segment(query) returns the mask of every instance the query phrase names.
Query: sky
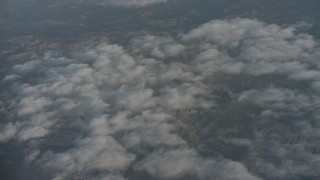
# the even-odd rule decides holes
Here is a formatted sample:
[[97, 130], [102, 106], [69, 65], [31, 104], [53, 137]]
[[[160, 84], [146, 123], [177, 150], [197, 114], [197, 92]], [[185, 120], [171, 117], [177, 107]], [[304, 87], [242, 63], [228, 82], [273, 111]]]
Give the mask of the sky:
[[[112, 40], [109, 36], [82, 42], [68, 53], [62, 53], [59, 47], [44, 51], [42, 55], [35, 59], [10, 60], [9, 56], [3, 56], [1, 65], [5, 65], [1, 71], [0, 75], [0, 140], [1, 166], [8, 171], [0, 173], [7, 179], [22, 179], [24, 174], [37, 179], [98, 179], [112, 180], [131, 179], [210, 179], [214, 180], [311, 179], [318, 179], [320, 166], [320, 111], [320, 55], [318, 38], [309, 31], [316, 22], [300, 21], [290, 24], [270, 23], [256, 18], [244, 17], [226, 17], [224, 18], [213, 18], [184, 30], [178, 27], [174, 33], [160, 33], [152, 30]], [[80, 3], [89, 4], [93, 3], [97, 6], [136, 9], [150, 9], [169, 3], [185, 3], [182, 1], [166, 0], [125, 0], [77, 1], [69, 0], [56, 3]], [[15, 152], [21, 153], [18, 161], [11, 157]], [[21, 164], [26, 167], [14, 168], [10, 163]], [[222, 90], [216, 88], [224, 85], [229, 87]], [[222, 98], [221, 91], [229, 98]]]

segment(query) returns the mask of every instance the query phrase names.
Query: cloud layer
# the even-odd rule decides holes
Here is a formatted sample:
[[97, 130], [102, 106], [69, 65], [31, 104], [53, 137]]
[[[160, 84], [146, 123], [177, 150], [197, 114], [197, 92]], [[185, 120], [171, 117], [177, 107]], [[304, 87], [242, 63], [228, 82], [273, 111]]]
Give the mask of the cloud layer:
[[[211, 21], [176, 38], [147, 35], [133, 38], [126, 47], [107, 43], [99, 43], [88, 45], [72, 54], [69, 58], [50, 53], [37, 60], [14, 65], [11, 71], [1, 80], [1, 85], [7, 87], [0, 104], [7, 118], [1, 125], [0, 134], [0, 142], [5, 143], [11, 141], [26, 144], [26, 162], [39, 164], [55, 179], [69, 179], [73, 176], [78, 175], [92, 179], [126, 179], [146, 172], [150, 178], [171, 179], [177, 178], [208, 179], [259, 179], [267, 177], [275, 179], [299, 179], [299, 177], [320, 177], [317, 171], [319, 162], [319, 124], [320, 116], [317, 110], [320, 104], [319, 91], [319, 51], [316, 41], [309, 35], [297, 32], [294, 28], [266, 24], [255, 20], [235, 19]], [[209, 129], [218, 136], [212, 137], [247, 149], [248, 153], [244, 154], [243, 160], [232, 160], [226, 157], [205, 157], [199, 154], [180, 133], [181, 124], [188, 124], [187, 118], [194, 117], [189, 113], [197, 110], [211, 113], [226, 110], [218, 104], [219, 95], [216, 91], [223, 85], [212, 82], [221, 74], [227, 76], [247, 77], [246, 81], [254, 82], [243, 88], [235, 87], [239, 84], [230, 84], [231, 88], [224, 88], [230, 98], [230, 104], [239, 104], [244, 107], [250, 105], [256, 107], [256, 112], [248, 109], [233, 116], [232, 122], [239, 123], [241, 114], [245, 114], [254, 119], [253, 124], [243, 124], [248, 127], [250, 136], [242, 136], [242, 125], [227, 130], [238, 132], [238, 136], [229, 135], [223, 136], [227, 131], [221, 132]], [[200, 114], [193, 119], [194, 124], [201, 122]], [[219, 126], [214, 117], [208, 120], [215, 126]], [[287, 140], [281, 137], [298, 137], [286, 144]], [[269, 76], [274, 78], [271, 84], [264, 83]], [[125, 1], [142, 4], [152, 1]], [[297, 87], [300, 82], [305, 87]], [[281, 132], [290, 133], [284, 136]], [[116, 1], [122, 5], [124, 1]], [[272, 84], [279, 81], [280, 85]], [[258, 87], [255, 83], [264, 85]], [[187, 116], [180, 115], [187, 112]], [[219, 147], [210, 147], [214, 150]]]
[[[199, 164], [208, 163], [213, 166], [219, 166], [215, 163], [235, 163], [231, 166], [240, 166], [240, 170], [247, 176], [253, 178], [240, 163], [230, 161], [222, 162], [203, 159], [187, 146], [186, 142], [175, 132], [175, 128], [171, 122], [175, 118], [168, 112], [193, 107], [209, 107], [210, 103], [200, 97], [208, 92], [194, 85], [193, 75], [182, 70], [183, 64], [178, 63], [172, 66], [153, 59], [140, 58], [136, 59], [127, 54], [123, 48], [117, 45], [101, 44], [86, 48], [81, 52], [75, 53], [74, 58], [55, 58], [49, 55], [41, 59], [14, 66], [13, 70], [18, 78], [12, 87], [17, 93], [17, 97], [13, 102], [16, 109], [16, 116], [17, 122], [7, 124], [1, 135], [1, 141], [8, 141], [11, 137], [23, 142], [31, 139], [54, 136], [61, 131], [70, 131], [74, 129], [82, 134], [73, 138], [70, 142], [61, 142], [66, 146], [72, 146], [67, 150], [59, 153], [52, 148], [39, 153], [36, 159], [45, 167], [53, 171], [54, 179], [65, 179], [78, 172], [83, 173], [90, 176], [92, 171], [97, 172], [100, 176], [113, 174], [119, 176], [131, 166], [140, 171], [146, 171], [157, 177], [170, 178], [181, 176], [194, 175], [199, 178], [203, 176], [210, 177], [212, 171], [197, 170]], [[173, 153], [184, 157], [186, 163], [196, 160], [196, 164], [178, 167], [172, 170], [171, 166], [181, 162], [169, 158]], [[184, 81], [185, 77], [189, 80], [179, 85], [170, 85], [170, 81], [177, 80]], [[167, 160], [158, 162], [162, 155], [169, 156]], [[146, 157], [141, 160], [137, 159], [138, 155]], [[203, 168], [209, 168], [203, 164]]]

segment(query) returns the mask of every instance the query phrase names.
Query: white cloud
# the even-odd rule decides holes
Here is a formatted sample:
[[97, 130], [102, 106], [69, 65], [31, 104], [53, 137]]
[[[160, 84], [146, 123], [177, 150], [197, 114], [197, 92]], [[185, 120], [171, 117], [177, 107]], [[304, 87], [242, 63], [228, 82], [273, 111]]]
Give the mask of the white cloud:
[[139, 170], [144, 169], [156, 177], [160, 177], [164, 179], [168, 179], [180, 177], [189, 178], [199, 177], [203, 179], [234, 179], [245, 180], [243, 179], [252, 180], [256, 180], [261, 179], [254, 176], [247, 172], [246, 168], [241, 164], [236, 162], [228, 161], [215, 161], [211, 159], [203, 159], [199, 157], [195, 151], [188, 149], [177, 149], [170, 151], [159, 151], [152, 154], [145, 159], [138, 163], [135, 168]]
[[239, 101], [247, 103], [252, 103], [259, 106], [263, 107], [265, 109], [269, 109], [273, 111], [280, 111], [284, 110], [287, 113], [301, 113], [305, 112], [309, 109], [311, 109], [314, 104], [316, 104], [319, 99], [318, 97], [312, 97], [302, 94], [297, 93], [292, 90], [286, 89], [266, 88], [268, 89], [258, 90], [254, 89], [247, 91], [242, 92], [238, 99]]
[[[317, 115], [320, 101], [319, 97], [315, 94], [305, 94], [293, 90], [285, 89], [268, 88], [266, 89], [254, 89], [243, 92], [239, 95], [238, 100], [245, 104], [253, 104], [260, 109], [261, 114], [256, 118], [260, 120], [256, 124], [260, 128], [254, 133], [254, 137], [247, 146], [252, 149], [249, 156], [256, 157], [248, 165], [254, 167], [255, 171], [267, 177], [275, 178], [290, 179], [301, 176], [318, 177], [319, 173], [313, 169], [317, 169], [320, 159], [318, 155], [313, 153], [311, 149], [319, 149], [318, 141], [316, 137], [320, 136], [319, 130], [320, 126], [316, 122], [320, 119]], [[260, 153], [267, 153], [269, 157], [267, 162], [261, 157], [256, 155]], [[275, 159], [282, 159], [278, 164]]]
[[9, 123], [0, 127], [3, 127], [1, 128], [0, 137], [0, 142], [5, 142], [12, 138], [13, 137], [14, 137], [17, 131], [17, 129], [15, 125], [11, 123]]
[[181, 39], [187, 42], [205, 44], [207, 45], [202, 45], [203, 49], [194, 62], [200, 71], [206, 74], [216, 72], [237, 73], [244, 73], [254, 75], [277, 74], [287, 76], [288, 79], [301, 80], [316, 80], [320, 78], [319, 68], [315, 69], [310, 68], [311, 65], [317, 62], [314, 57], [317, 51], [316, 44], [312, 36], [301, 33], [296, 33], [294, 28], [285, 28], [273, 24], [269, 25], [256, 20], [238, 19], [230, 20], [215, 20], [207, 23], [193, 30], [186, 34], [181, 34]]
[[[195, 99], [194, 96], [203, 96], [208, 92], [200, 87], [196, 87], [192, 73], [186, 73], [183, 69], [184, 65], [180, 63], [167, 64], [149, 59], [131, 57], [121, 46], [105, 44], [100, 44], [93, 47], [84, 48], [81, 52], [76, 52], [72, 58], [54, 58], [49, 54], [42, 59], [14, 66], [12, 72], [23, 78], [12, 84], [15, 88], [15, 98], [12, 102], [16, 109], [16, 117], [18, 121], [16, 124], [7, 124], [2, 134], [2, 141], [16, 138], [21, 141], [27, 142], [33, 139], [42, 138], [51, 138], [61, 128], [66, 130], [73, 129], [85, 133], [84, 137], [78, 135], [71, 143], [72, 147], [60, 152], [52, 150], [43, 151], [35, 156], [31, 154], [27, 157], [30, 161], [33, 159], [52, 171], [57, 179], [65, 179], [80, 171], [85, 174], [90, 174], [91, 171], [97, 171], [100, 177], [108, 171], [119, 175], [134, 163], [137, 150], [145, 148], [170, 147], [174, 148], [185, 147], [186, 143], [175, 131], [175, 127], [169, 122], [173, 119], [172, 115], [164, 112], [173, 109], [185, 109], [189, 106], [197, 106], [203, 103], [200, 99]], [[174, 88], [166, 85], [173, 80], [187, 79], [188, 83], [180, 85], [173, 84]], [[210, 106], [210, 102], [206, 102], [208, 107]]]
[[185, 49], [185, 45], [176, 42], [176, 41], [169, 37], [162, 37], [158, 36], [144, 35], [146, 36], [137, 37], [131, 40], [131, 44], [133, 53], [142, 53], [146, 54], [146, 52], [152, 56], [158, 58], [163, 59], [165, 58], [177, 56], [182, 54]]
[[[163, 179], [191, 177], [197, 179], [260, 179], [249, 172], [263, 176], [275, 178], [290, 178], [296, 176], [318, 176], [317, 172], [311, 166], [319, 162], [318, 156], [313, 154], [307, 147], [319, 148], [316, 142], [320, 138], [318, 121], [320, 116], [316, 109], [319, 105], [319, 56], [315, 40], [307, 34], [299, 33], [293, 28], [286, 28], [276, 25], [269, 25], [255, 20], [235, 19], [211, 21], [183, 35], [177, 40], [171, 37], [152, 36], [148, 35], [132, 39], [127, 48], [104, 43], [88, 46], [74, 53], [70, 58], [58, 57], [48, 54], [40, 59], [15, 65], [9, 74], [1, 82], [8, 86], [8, 90], [12, 96], [0, 101], [2, 106], [8, 106], [9, 120], [1, 124], [0, 142], [15, 140], [19, 143], [31, 144], [25, 161], [37, 161], [57, 179], [67, 179], [79, 172], [93, 179], [125, 179], [124, 172], [129, 169], [133, 171], [143, 171], [154, 177]], [[175, 116], [175, 112], [184, 112], [190, 108], [210, 110], [215, 106], [215, 91], [211, 88], [215, 75], [220, 74], [248, 75], [250, 77], [273, 75], [292, 84], [303, 81], [309, 86], [307, 91], [286, 87], [275, 87], [247, 89], [231, 95], [232, 103], [243, 105], [252, 105], [259, 110], [247, 116], [255, 118], [254, 126], [248, 133], [251, 137], [225, 137], [223, 141], [248, 148], [248, 153], [243, 161], [238, 162], [222, 158], [220, 159], [201, 157], [179, 134], [176, 125], [180, 123], [179, 116]], [[283, 128], [283, 121], [287, 121], [287, 130], [303, 137], [297, 143], [285, 144], [279, 137], [279, 129]], [[148, 5], [157, 1], [107, 1], [118, 5], [133, 6]], [[63, 144], [61, 150], [37, 147], [46, 139]], [[61, 142], [53, 138], [60, 133], [71, 134], [70, 139], [66, 138]], [[191, 59], [180, 61], [184, 53], [190, 49], [196, 54], [190, 55]], [[278, 164], [271, 158], [279, 158], [286, 157], [284, 161]], [[270, 130], [275, 135], [268, 139]], [[271, 142], [268, 146], [264, 145], [265, 141]], [[31, 143], [40, 139], [44, 140], [37, 143]], [[298, 133], [294, 128], [301, 128]], [[265, 131], [264, 127], [272, 127]]]

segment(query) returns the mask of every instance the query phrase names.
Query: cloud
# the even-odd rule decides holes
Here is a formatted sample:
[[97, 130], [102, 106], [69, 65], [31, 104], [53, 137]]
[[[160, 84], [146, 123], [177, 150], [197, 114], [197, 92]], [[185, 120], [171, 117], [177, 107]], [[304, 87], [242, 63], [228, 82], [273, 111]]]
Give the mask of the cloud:
[[131, 44], [133, 53], [137, 53], [141, 52], [145, 54], [146, 54], [147, 51], [152, 57], [163, 59], [165, 58], [177, 56], [182, 54], [185, 49], [185, 46], [176, 42], [176, 41], [171, 38], [167, 37], [154, 36], [148, 35], [144, 35], [146, 36], [137, 37], [131, 40]]
[[209, 159], [203, 159], [199, 157], [196, 152], [190, 149], [177, 149], [170, 151], [159, 151], [152, 154], [142, 161], [138, 163], [135, 168], [139, 170], [140, 169], [144, 169], [148, 172], [156, 177], [160, 177], [164, 179], [169, 179], [179, 177], [192, 178], [199, 177], [202, 179], [241, 179], [256, 180], [261, 179], [254, 176], [247, 172], [247, 169], [241, 164], [237, 162], [227, 161], [216, 161]]
[[17, 132], [17, 129], [15, 125], [11, 123], [9, 123], [7, 124], [1, 128], [0, 137], [0, 142], [5, 142], [12, 138]]
[[247, 91], [242, 92], [238, 99], [240, 101], [246, 103], [252, 103], [263, 108], [267, 112], [271, 111], [274, 113], [283, 111], [292, 115], [295, 113], [303, 113], [314, 108], [313, 107], [320, 99], [317, 97], [300, 94], [292, 90], [286, 89], [267, 88], [260, 90], [254, 89]]
[[[6, 141], [14, 139], [27, 143], [37, 139], [45, 138], [66, 149], [62, 151], [45, 148], [41, 150], [36, 146], [26, 158], [27, 162], [37, 162], [50, 171], [55, 179], [66, 179], [80, 172], [84, 176], [95, 177], [117, 178], [121, 177], [125, 171], [134, 166], [138, 162], [137, 156], [145, 155], [145, 161], [152, 159], [158, 148], [169, 148], [178, 151], [185, 152], [192, 151], [192, 157], [182, 153], [180, 157], [186, 155], [185, 160], [192, 162], [194, 158], [200, 158], [197, 153], [187, 148], [186, 142], [177, 134], [176, 129], [172, 122], [174, 118], [170, 112], [195, 107], [210, 108], [211, 102], [203, 98], [210, 96], [204, 86], [198, 86], [195, 75], [184, 70], [185, 65], [181, 63], [166, 63], [138, 56], [138, 58], [131, 56], [120, 45], [100, 44], [86, 47], [82, 51], [76, 52], [71, 58], [53, 57], [50, 53], [41, 59], [16, 65], [12, 68], [12, 75], [19, 77], [12, 85], [15, 95], [11, 102], [15, 108], [15, 114], [16, 123], [7, 123], [1, 134], [1, 140]], [[63, 140], [55, 139], [61, 133], [71, 133], [69, 140]], [[191, 169], [181, 170], [171, 173], [172, 177], [178, 175]], [[195, 168], [203, 162], [197, 159], [197, 164], [189, 168]], [[195, 175], [201, 179], [202, 174], [199, 169]], [[149, 172], [153, 175], [161, 174], [162, 169], [158, 169], [158, 173]], [[178, 85], [173, 81], [187, 81]], [[140, 170], [150, 171], [140, 166]], [[244, 173], [250, 174], [244, 169]]]
[[[269, 25], [259, 21], [244, 19], [234, 19], [230, 20], [215, 20], [207, 23], [185, 34], [180, 35], [182, 40], [188, 42], [200, 43], [202, 46], [202, 51], [195, 60], [195, 64], [201, 72], [207, 73], [220, 72], [233, 73], [237, 74], [242, 73], [258, 76], [260, 75], [273, 74], [285, 75], [288, 79], [301, 80], [317, 80], [320, 76], [318, 67], [316, 69], [309, 67], [317, 62], [312, 56], [316, 56], [317, 50], [315, 41], [312, 36], [302, 33], [296, 33], [296, 29], [291, 27], [284, 28], [274, 24]], [[208, 43], [205, 46], [203, 42]]]
[[[295, 177], [319, 177], [317, 169], [319, 144], [319, 114], [317, 110], [320, 104], [319, 93], [319, 56], [317, 42], [309, 35], [299, 32], [293, 28], [266, 24], [256, 20], [234, 19], [212, 21], [176, 38], [148, 35], [136, 37], [123, 47], [115, 44], [101, 43], [88, 45], [72, 53], [68, 58], [49, 53], [37, 60], [15, 64], [0, 84], [7, 87], [0, 97], [7, 97], [0, 101], [1, 109], [8, 118], [1, 122], [0, 141], [4, 143], [10, 141], [26, 145], [26, 162], [39, 164], [55, 179], [69, 179], [73, 176], [77, 175], [93, 179], [127, 179], [130, 173], [137, 175], [146, 173], [153, 178], [168, 179], [181, 178], [204, 179], [258, 179], [270, 177], [276, 179], [291, 179]], [[212, 151], [221, 151], [220, 147], [225, 148], [220, 157], [212, 155], [202, 156], [200, 147], [208, 145]], [[236, 160], [226, 152], [240, 146], [246, 150], [242, 157]], [[221, 91], [228, 97], [228, 102], [222, 105], [215, 101], [221, 97]], [[147, 3], [147, 1], [116, 1], [122, 5], [135, 5], [130, 3]], [[191, 133], [195, 140], [191, 141], [184, 134]], [[225, 84], [229, 84], [230, 88], [217, 88]], [[221, 144], [213, 144], [217, 139]]]
[[[317, 138], [320, 134], [318, 133], [320, 126], [313, 123], [319, 121], [318, 113], [318, 109], [320, 101], [319, 96], [312, 94], [305, 94], [294, 90], [274, 88], [268, 88], [266, 89], [254, 89], [243, 92], [239, 95], [238, 100], [244, 104], [253, 104], [261, 110], [257, 113], [258, 115], [257, 129], [251, 142], [248, 146], [252, 150], [249, 156], [253, 160], [247, 165], [254, 167], [255, 171], [265, 176], [275, 178], [290, 179], [298, 177], [319, 177], [319, 173], [314, 170], [318, 165], [320, 161], [319, 156], [314, 153], [312, 149], [318, 149], [319, 147]], [[269, 157], [266, 162], [259, 154], [265, 154]], [[278, 163], [277, 159], [282, 159]]]
[[62, 153], [58, 153], [54, 154], [49, 152], [43, 155], [41, 161], [44, 167], [56, 171], [55, 177], [67, 178], [71, 174], [78, 171], [83, 172], [89, 172], [93, 170], [99, 172], [99, 171], [106, 172], [120, 172], [125, 170], [136, 157], [132, 154], [128, 153], [120, 144], [110, 137], [102, 136], [96, 135], [98, 136], [93, 136], [79, 140], [78, 144], [74, 148]]
[[[266, 24], [257, 20], [237, 19], [229, 20], [215, 20], [207, 23], [185, 34], [179, 35], [183, 42], [197, 44], [199, 52], [191, 63], [196, 71], [206, 80], [215, 79], [215, 75], [224, 74], [228, 79], [228, 74], [235, 74], [240, 81], [242, 76], [248, 84], [252, 84], [243, 89], [237, 88], [242, 84], [234, 81], [231, 85], [236, 89], [241, 89], [238, 95], [233, 93], [234, 103], [242, 107], [248, 106], [252, 108], [236, 112], [243, 115], [244, 111], [247, 119], [252, 119], [252, 123], [246, 124], [246, 131], [252, 127], [253, 136], [246, 137], [246, 143], [239, 145], [248, 148], [248, 154], [244, 155], [248, 162], [244, 163], [249, 169], [265, 178], [286, 179], [291, 179], [303, 177], [320, 178], [319, 172], [314, 171], [314, 165], [318, 164], [319, 158], [314, 152], [319, 149], [317, 139], [319, 128], [317, 121], [319, 120], [318, 111], [320, 101], [318, 92], [319, 72], [319, 50], [316, 40], [311, 36], [300, 32], [292, 27], [283, 27], [273, 24]], [[273, 77], [271, 84], [258, 87], [253, 88], [269, 77]], [[234, 123], [248, 122], [241, 119], [241, 115], [234, 115]], [[239, 135], [225, 138], [224, 142], [228, 143]], [[241, 134], [241, 128], [235, 128], [234, 131]], [[282, 82], [277, 84], [277, 80]]]

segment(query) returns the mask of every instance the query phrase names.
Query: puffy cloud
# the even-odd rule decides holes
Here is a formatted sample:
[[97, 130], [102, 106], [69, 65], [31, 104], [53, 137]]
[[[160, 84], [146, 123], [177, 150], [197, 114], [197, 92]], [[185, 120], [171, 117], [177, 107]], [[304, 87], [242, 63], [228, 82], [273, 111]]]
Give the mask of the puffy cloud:
[[207, 94], [210, 92], [205, 89], [200, 87], [191, 86], [190, 88], [190, 84], [183, 84], [182, 83], [181, 88], [166, 88], [164, 91], [163, 103], [165, 104], [168, 109], [174, 109], [172, 110], [179, 109], [183, 109], [195, 107], [203, 108], [208, 108], [212, 105], [207, 99], [203, 98], [194, 98], [198, 95]]
[[[317, 123], [319, 120], [318, 113], [318, 109], [320, 101], [319, 97], [315, 94], [306, 94], [292, 90], [286, 89], [268, 88], [266, 89], [254, 89], [243, 92], [239, 95], [237, 100], [245, 104], [253, 104], [260, 109], [257, 117], [259, 120], [256, 124], [257, 128], [254, 133], [254, 137], [247, 146], [252, 150], [249, 156], [250, 161], [247, 165], [253, 167], [254, 171], [267, 177], [286, 179], [293, 179], [297, 177], [319, 177], [320, 174], [313, 169], [317, 168], [320, 160], [318, 155], [312, 151], [319, 149], [318, 140], [320, 127]], [[264, 160], [263, 156], [258, 156], [261, 154], [268, 156], [268, 161]], [[276, 160], [281, 158], [281, 162]]]
[[[146, 159], [152, 152], [161, 147], [174, 149], [179, 148], [185, 151], [187, 147], [186, 142], [178, 135], [172, 122], [175, 118], [169, 113], [177, 109], [182, 110], [191, 107], [210, 107], [211, 102], [202, 99], [209, 94], [204, 85], [199, 87], [194, 74], [184, 70], [185, 65], [181, 63], [167, 63], [141, 57], [137, 58], [131, 56], [121, 47], [117, 45], [100, 44], [86, 47], [80, 52], [75, 52], [72, 58], [54, 57], [50, 54], [41, 59], [16, 65], [12, 68], [12, 74], [20, 78], [10, 86], [14, 93], [12, 103], [15, 109], [14, 115], [17, 123], [7, 123], [1, 134], [1, 141], [7, 141], [14, 138], [27, 143], [37, 139], [44, 138], [68, 148], [62, 151], [44, 148], [41, 152], [37, 151], [38, 147], [25, 157], [28, 162], [36, 161], [51, 172], [55, 179], [63, 179], [68, 178], [79, 172], [86, 176], [112, 178], [120, 178], [126, 170], [136, 163], [136, 156], [142, 152]], [[69, 140], [63, 140], [55, 139], [59, 133], [72, 132]], [[174, 81], [186, 81], [186, 83], [180, 84]], [[82, 132], [80, 134], [74, 133], [74, 131]], [[96, 171], [96, 176], [90, 173]], [[194, 152], [193, 157], [199, 156]], [[8, 83], [7, 78], [3, 82]]]
[[247, 169], [241, 164], [236, 162], [230, 161], [216, 161], [209, 159], [203, 159], [199, 157], [195, 151], [188, 149], [177, 149], [170, 151], [159, 151], [152, 154], [145, 159], [138, 163], [135, 168], [140, 169], [147, 170], [151, 174], [157, 177], [160, 177], [164, 179], [169, 179], [173, 178], [180, 177], [190, 178], [199, 177], [203, 179], [241, 179], [256, 180], [261, 179], [254, 176], [247, 172]]
[[287, 78], [297, 80], [316, 80], [320, 77], [318, 66], [316, 69], [309, 67], [318, 62], [314, 57], [317, 51], [314, 39], [309, 35], [301, 33], [296, 33], [293, 27], [284, 28], [275, 24], [270, 25], [256, 20], [238, 19], [231, 20], [215, 20], [207, 23], [193, 30], [186, 34], [181, 34], [181, 39], [185, 41], [203, 44], [203, 41], [210, 44], [203, 47], [202, 51], [195, 60], [195, 64], [201, 72], [208, 73], [218, 72], [235, 73], [245, 73], [253, 75], [278, 74], [287, 76]]
[[125, 170], [136, 157], [132, 154], [128, 153], [120, 144], [111, 137], [102, 136], [93, 136], [79, 140], [78, 144], [74, 148], [62, 153], [58, 153], [54, 154], [49, 152], [43, 155], [41, 161], [46, 168], [52, 169], [56, 171], [56, 176], [64, 177], [78, 171], [83, 172], [89, 172], [93, 170], [97, 171], [108, 172], [116, 172]]
[[242, 92], [238, 99], [240, 101], [246, 103], [252, 103], [263, 108], [265, 112], [269, 112], [270, 109], [274, 113], [277, 111], [281, 112], [290, 113], [293, 115], [293, 113], [304, 113], [309, 110], [312, 110], [314, 105], [320, 102], [320, 99], [316, 96], [310, 96], [298, 93], [292, 90], [286, 89], [267, 88], [260, 90], [254, 89], [247, 91]]
[[[0, 126], [0, 141], [18, 140], [17, 143], [28, 144], [25, 161], [39, 163], [56, 179], [67, 179], [74, 175], [78, 174], [94, 179], [126, 179], [128, 173], [147, 173], [153, 177], [163, 179], [181, 178], [204, 179], [259, 179], [258, 175], [264, 178], [269, 177], [276, 179], [291, 179], [297, 177], [320, 177], [315, 168], [319, 162], [318, 152], [319, 126], [319, 114], [317, 110], [319, 106], [319, 55], [315, 40], [307, 34], [299, 33], [293, 28], [266, 24], [256, 20], [235, 19], [211, 21], [175, 39], [171, 37], [166, 37], [146, 35], [132, 39], [126, 47], [104, 43], [89, 45], [74, 53], [68, 58], [47, 53], [43, 58], [14, 65], [12, 69], [0, 83], [8, 88], [0, 97], [7, 97], [1, 100], [2, 111], [8, 117]], [[196, 152], [203, 146], [199, 144], [195, 150], [189, 147], [187, 138], [180, 133], [179, 125], [189, 123], [189, 118], [193, 118], [191, 123], [195, 128], [193, 135], [217, 133], [217, 136], [208, 138], [208, 145], [214, 137], [229, 145], [245, 147], [247, 151], [239, 162], [227, 158], [203, 157]], [[223, 89], [231, 100], [224, 106], [220, 106], [215, 103], [216, 93], [214, 82], [222, 75], [227, 77], [231, 74], [240, 77], [245, 74], [250, 80], [249, 87], [233, 90], [238, 84], [231, 84], [232, 88]], [[268, 75], [286, 82], [286, 85], [265, 85], [259, 88], [254, 83], [263, 84], [268, 77], [262, 75]], [[147, 5], [154, 1], [107, 1], [117, 5], [134, 6]], [[197, 126], [193, 124], [211, 122], [206, 131], [199, 130], [203, 125]], [[223, 128], [229, 121], [236, 124], [222, 132], [219, 127]], [[227, 108], [235, 104], [241, 106], [241, 113], [235, 108]], [[249, 120], [242, 124], [241, 118], [244, 113]], [[59, 148], [53, 148], [45, 143], [56, 144]], [[286, 143], [287, 139], [292, 136], [297, 139]], [[219, 119], [222, 113], [231, 118]], [[297, 83], [309, 86], [300, 89]], [[221, 147], [215, 145], [209, 146], [214, 150]], [[217, 127], [211, 133], [209, 127]], [[247, 106], [254, 107], [248, 111]], [[227, 109], [233, 112], [222, 112]], [[206, 112], [210, 115], [208, 120]]]
[[133, 53], [137, 53], [141, 52], [143, 53], [147, 52], [149, 54], [153, 57], [154, 57], [162, 59], [169, 57], [173, 57], [179, 55], [181, 55], [185, 49], [185, 46], [176, 42], [172, 39], [168, 37], [153, 36], [149, 35], [145, 35], [145, 36], [138, 37], [131, 40], [132, 47], [133, 51]]
[[[249, 153], [245, 155], [246, 165], [252, 171], [266, 178], [285, 179], [290, 179], [306, 177], [319, 178], [319, 173], [314, 170], [314, 165], [318, 164], [319, 158], [317, 154], [319, 148], [317, 139], [319, 128], [319, 119], [318, 112], [320, 99], [318, 94], [319, 70], [319, 49], [316, 42], [312, 36], [303, 33], [299, 33], [297, 29], [290, 27], [282, 27], [274, 24], [270, 25], [256, 20], [237, 19], [229, 20], [214, 20], [180, 36], [183, 41], [198, 45], [199, 51], [192, 63], [196, 71], [208, 80], [214, 79], [216, 74], [235, 74], [240, 77], [246, 75], [247, 81], [258, 78], [252, 82], [259, 83], [270, 76], [274, 77], [274, 83], [278, 80], [290, 84], [290, 86], [281, 87], [282, 85], [271, 86], [266, 84], [258, 89], [249, 86], [248, 89], [237, 94], [233, 94], [234, 102], [252, 108], [237, 113], [244, 113], [249, 115], [245, 118], [252, 118], [254, 122], [246, 124], [246, 131], [252, 127], [253, 136], [246, 137], [246, 142], [239, 145], [248, 148]], [[223, 138], [225, 143], [240, 144], [231, 141], [239, 136]], [[233, 123], [245, 121], [235, 114]], [[241, 127], [233, 130], [241, 134]], [[236, 83], [230, 86], [237, 86]]]
[[12, 138], [14, 135], [15, 137], [15, 135], [17, 131], [17, 129], [15, 125], [11, 123], [9, 123], [7, 124], [3, 126], [2, 126], [0, 134], [0, 142], [5, 142]]
[[[275, 40], [272, 38], [277, 38], [280, 42], [284, 39], [296, 38], [296, 35], [294, 33], [294, 28], [283, 28], [277, 25], [268, 25], [262, 22], [254, 20], [244, 19], [233, 19], [229, 20], [215, 20], [207, 23], [197, 28], [186, 34], [181, 35], [183, 40], [188, 40], [199, 39], [204, 40], [208, 42], [213, 42], [223, 46], [232, 48], [233, 47], [241, 46], [243, 41], [251, 42], [251, 40], [259, 39], [262, 40]], [[305, 41], [299, 40], [301, 41], [296, 42], [303, 47], [314, 47], [314, 42], [310, 37], [306, 35], [301, 35]]]

